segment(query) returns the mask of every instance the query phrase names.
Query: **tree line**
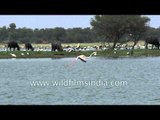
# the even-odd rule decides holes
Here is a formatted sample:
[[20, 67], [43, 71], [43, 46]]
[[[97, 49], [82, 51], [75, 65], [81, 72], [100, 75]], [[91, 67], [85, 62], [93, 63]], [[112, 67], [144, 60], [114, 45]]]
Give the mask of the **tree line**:
[[130, 41], [134, 41], [133, 49], [139, 40], [143, 40], [148, 36], [160, 37], [160, 28], [153, 28], [149, 26], [149, 22], [150, 20], [148, 17], [140, 15], [95, 15], [91, 20], [90, 25], [91, 23], [91, 28], [72, 28], [66, 29], [62, 27], [51, 28], [39, 29], [19, 28], [16, 28], [16, 24], [14, 23], [9, 24], [9, 28], [5, 26], [0, 28], [0, 42], [3, 43], [13, 40], [13, 41], [17, 41], [20, 43], [24, 43], [28, 42], [35, 43], [50, 43], [54, 41], [59, 41], [63, 43], [73, 43], [94, 42], [113, 42], [113, 44], [112, 48], [114, 48], [115, 47], [117, 43], [122, 43]]
[[97, 37], [94, 31], [90, 28], [72, 28], [66, 29], [62, 27], [51, 28], [41, 29], [37, 29], [21, 28], [16, 28], [16, 24], [15, 23], [11, 23], [8, 28], [5, 26], [1, 27], [0, 30], [0, 43], [4, 43], [10, 41], [16, 41], [20, 43], [24, 43], [28, 42], [35, 43], [50, 43], [54, 41], [59, 41], [63, 43], [79, 43], [90, 42], [94, 42], [98, 41], [99, 37]]

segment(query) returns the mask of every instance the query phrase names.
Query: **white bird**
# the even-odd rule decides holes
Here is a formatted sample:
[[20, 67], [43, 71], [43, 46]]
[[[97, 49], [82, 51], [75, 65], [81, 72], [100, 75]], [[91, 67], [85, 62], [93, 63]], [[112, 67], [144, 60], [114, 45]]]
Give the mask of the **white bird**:
[[11, 56], [16, 57], [18, 57], [14, 54], [10, 53]]
[[84, 56], [86, 55], [81, 55], [77, 56], [76, 60], [80, 59], [81, 61], [86, 62], [86, 59], [92, 57], [93, 55], [97, 55], [97, 52], [93, 52], [92, 55], [91, 53], [89, 57]]
[[80, 59], [81, 61], [86, 62], [86, 58], [88, 58], [84, 55], [80, 55], [78, 56], [77, 56], [76, 60]]
[[21, 53], [22, 56], [24, 56], [24, 53]]
[[29, 55], [28, 51], [26, 54]]
[[80, 46], [80, 44], [78, 43], [76, 48], [79, 48]]
[[84, 62], [87, 62], [87, 59], [93, 56], [93, 55], [97, 55], [97, 52], [92, 52], [94, 53], [91, 53], [89, 57], [84, 56], [86, 55], [81, 55], [77, 56], [75, 60], [73, 61], [72, 62], [70, 65], [66, 65], [68, 66], [73, 65], [73, 63], [74, 63], [79, 59]]
[[72, 48], [68, 48], [68, 52], [73, 52], [73, 49]]

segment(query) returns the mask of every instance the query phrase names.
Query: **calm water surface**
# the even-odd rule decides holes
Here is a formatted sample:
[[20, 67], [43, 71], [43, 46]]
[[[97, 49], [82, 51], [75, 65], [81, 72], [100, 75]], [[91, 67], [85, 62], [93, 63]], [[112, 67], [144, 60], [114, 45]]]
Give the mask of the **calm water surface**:
[[90, 104], [101, 105], [120, 105], [127, 104], [132, 105], [160, 104], [160, 57], [134, 58], [119, 58], [117, 59], [93, 57], [85, 63], [80, 61], [74, 61], [74, 58], [50, 59], [0, 59], [0, 104], [4, 104], [6, 105], [11, 104], [22, 105], [20, 104], [31, 105], [35, 105], [39, 104], [46, 105], [59, 105], [63, 104], [68, 105], [72, 104], [77, 105], [86, 105]]

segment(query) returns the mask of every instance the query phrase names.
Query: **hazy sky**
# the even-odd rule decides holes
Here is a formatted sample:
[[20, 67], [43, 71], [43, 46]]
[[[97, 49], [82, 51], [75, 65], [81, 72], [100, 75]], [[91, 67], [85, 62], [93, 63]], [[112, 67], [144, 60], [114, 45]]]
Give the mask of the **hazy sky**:
[[[93, 16], [94, 15], [0, 15], [0, 27], [5, 26], [7, 26], [8, 27], [10, 23], [15, 23], [18, 29], [19, 28], [23, 28], [23, 27], [35, 29], [36, 28], [47, 28], [62, 27], [66, 28], [81, 27], [83, 28], [90, 27], [90, 21]], [[160, 15], [149, 15], [148, 17], [151, 19], [150, 24], [151, 27], [155, 27], [156, 28], [160, 26]]]

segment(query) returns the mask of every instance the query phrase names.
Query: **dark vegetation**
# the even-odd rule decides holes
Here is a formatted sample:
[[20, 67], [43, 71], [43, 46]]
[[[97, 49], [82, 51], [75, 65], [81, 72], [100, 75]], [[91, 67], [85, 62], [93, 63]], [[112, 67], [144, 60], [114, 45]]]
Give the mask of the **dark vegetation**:
[[[147, 44], [151, 44], [159, 48], [160, 28], [154, 28], [150, 27], [148, 23], [150, 20], [149, 18], [144, 16], [138, 15], [95, 15], [91, 20], [90, 25], [91, 23], [91, 28], [72, 28], [66, 29], [61, 27], [41, 29], [36, 29], [24, 28], [16, 28], [16, 24], [14, 23], [9, 24], [9, 27], [4, 26], [0, 28], [0, 43], [7, 43], [16, 41], [18, 43], [47, 43], [52, 44], [52, 51], [55, 51], [56, 49], [61, 50], [61, 43], [84, 43], [99, 42], [103, 43], [104, 42], [108, 42], [108, 43], [112, 42], [114, 44], [110, 47], [113, 49], [115, 48], [117, 44], [121, 44], [125, 43], [129, 41], [133, 41], [134, 43], [132, 47], [133, 50], [139, 40], [143, 40], [146, 41], [146, 47], [147, 49]], [[25, 48], [33, 50], [32, 46], [28, 44]], [[12, 49], [17, 49], [18, 51], [18, 47], [14, 48]]]

